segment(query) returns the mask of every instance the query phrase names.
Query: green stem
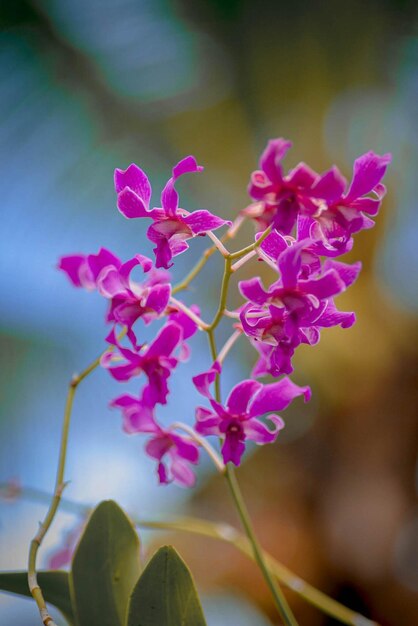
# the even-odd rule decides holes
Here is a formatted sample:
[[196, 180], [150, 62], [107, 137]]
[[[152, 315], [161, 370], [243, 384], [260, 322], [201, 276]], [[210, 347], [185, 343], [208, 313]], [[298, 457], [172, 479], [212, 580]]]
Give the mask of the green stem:
[[[272, 594], [279, 613], [283, 619], [285, 626], [298, 626], [295, 618], [285, 597], [276, 581], [269, 570], [264, 555], [253, 528], [247, 507], [246, 506], [232, 466], [228, 463], [226, 466], [225, 476], [229, 486], [233, 500], [240, 518], [243, 527], [251, 545], [253, 556]], [[214, 335], [214, 330], [222, 317], [225, 307], [229, 281], [231, 274], [231, 259], [226, 257], [224, 274], [222, 284], [219, 309], [212, 323], [207, 331], [208, 335], [211, 355], [214, 362], [217, 358], [217, 350]], [[215, 399], [221, 403], [219, 374], [215, 380]]]
[[254, 559], [258, 565], [263, 576], [273, 596], [279, 612], [283, 619], [286, 626], [297, 626], [297, 622], [284, 595], [276, 581], [272, 575], [267, 565], [265, 556], [256, 536], [251, 520], [232, 466], [228, 463], [226, 466], [226, 478], [237, 510], [242, 524], [252, 548]]
[[[62, 430], [58, 465], [54, 492], [46, 515], [43, 521], [40, 525], [37, 533], [30, 543], [28, 563], [28, 583], [29, 589], [38, 607], [41, 618], [45, 626], [56, 626], [56, 625], [49, 613], [44, 599], [42, 591], [38, 583], [36, 569], [36, 561], [39, 548], [53, 521], [60, 503], [63, 491], [66, 485], [64, 481], [64, 475], [68, 443], [69, 429], [74, 398], [78, 385], [92, 372], [99, 366], [102, 355], [100, 355], [78, 375], [73, 376], [69, 384], [65, 406]], [[126, 331], [122, 331], [119, 338], [122, 338]], [[105, 353], [112, 349], [108, 348]]]
[[[209, 343], [212, 359], [214, 362], [217, 358], [217, 352], [214, 333], [213, 329], [209, 328], [206, 332], [207, 332]], [[218, 373], [215, 378], [215, 384], [214, 382], [215, 392], [215, 397], [220, 397], [221, 393], [220, 386], [220, 378]]]
[[225, 258], [225, 259], [224, 271], [221, 288], [220, 298], [218, 308], [212, 321], [207, 330], [213, 331], [218, 325], [224, 314], [226, 306], [229, 284], [232, 273], [231, 269], [232, 262], [230, 257]]
[[[183, 280], [175, 285], [172, 290], [172, 295], [174, 295], [180, 291], [187, 289], [189, 285], [200, 272], [203, 268], [209, 259], [218, 248], [214, 245], [204, 251], [201, 258]], [[223, 243], [234, 238], [244, 221], [240, 216], [220, 240]]]
[[229, 258], [233, 260], [237, 259], [254, 250], [256, 250], [272, 231], [272, 226], [269, 226], [263, 233], [256, 242], [247, 246], [236, 252], [229, 254]]

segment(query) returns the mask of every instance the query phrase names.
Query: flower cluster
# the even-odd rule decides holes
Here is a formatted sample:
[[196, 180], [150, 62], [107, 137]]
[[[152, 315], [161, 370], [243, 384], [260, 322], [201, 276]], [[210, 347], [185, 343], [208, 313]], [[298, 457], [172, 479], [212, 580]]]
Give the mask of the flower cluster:
[[[319, 340], [321, 329], [333, 326], [350, 327], [355, 321], [355, 313], [338, 310], [333, 300], [355, 281], [361, 269], [361, 263], [347, 264], [335, 259], [352, 249], [354, 234], [373, 225], [385, 192], [382, 181], [391, 156], [369, 152], [355, 160], [352, 180], [349, 185], [336, 166], [321, 175], [302, 162], [285, 175], [281, 161], [292, 144], [281, 138], [269, 142], [260, 159], [260, 168], [251, 175], [249, 194], [254, 202], [242, 210], [233, 224], [204, 209], [190, 211], [180, 208], [176, 182], [184, 174], [202, 171], [194, 157], [188, 156], [176, 165], [161, 194], [161, 206], [150, 208], [151, 186], [145, 173], [133, 163], [125, 170], [115, 169], [115, 184], [118, 210], [127, 218], [147, 218], [152, 221], [146, 236], [154, 244], [155, 262], [140, 253], [124, 263], [104, 247], [96, 254], [63, 256], [58, 264], [74, 286], [96, 291], [108, 301], [106, 320], [111, 328], [106, 340], [109, 345], [100, 362], [115, 380], [123, 382], [137, 377], [142, 383], [138, 396], [123, 393], [110, 403], [121, 411], [125, 432], [148, 434], [145, 450], [157, 463], [157, 473], [161, 483], [173, 482], [190, 487], [195, 481], [193, 466], [198, 463], [201, 449], [208, 451], [220, 469], [228, 462], [239, 465], [248, 440], [260, 445], [273, 442], [285, 424], [279, 415], [297, 396], [310, 399], [310, 388], [297, 385], [286, 376], [293, 371], [292, 357], [299, 344], [315, 345]], [[218, 312], [211, 324], [203, 322], [196, 304], [190, 307], [173, 297], [195, 277], [213, 250], [208, 249], [195, 269], [174, 289], [168, 271], [176, 256], [188, 250], [189, 240], [206, 234], [225, 259], [225, 271]], [[176, 422], [164, 428], [157, 420], [156, 411], [169, 400], [171, 374], [191, 354], [189, 342], [198, 329], [208, 333], [212, 353], [207, 371], [193, 376], [193, 384], [209, 405], [195, 408], [195, 428]], [[251, 377], [234, 386], [224, 404], [220, 397], [218, 384], [226, 354], [240, 335], [247, 336], [259, 355]], [[255, 256], [273, 269], [276, 279], [266, 288], [258, 275], [238, 283], [244, 302], [236, 311], [226, 311], [227, 290], [230, 274]], [[238, 252], [230, 253], [224, 245], [244, 220], [254, 221], [255, 241]], [[235, 318], [233, 334], [220, 352], [216, 353], [214, 332], [224, 314]], [[138, 328], [160, 321], [152, 342], [142, 344]], [[220, 442], [221, 458], [205, 438], [213, 436]], [[131, 276], [138, 265], [144, 278], [139, 283]], [[266, 385], [256, 379], [269, 375], [279, 379]], [[212, 231], [228, 226], [221, 242]]]

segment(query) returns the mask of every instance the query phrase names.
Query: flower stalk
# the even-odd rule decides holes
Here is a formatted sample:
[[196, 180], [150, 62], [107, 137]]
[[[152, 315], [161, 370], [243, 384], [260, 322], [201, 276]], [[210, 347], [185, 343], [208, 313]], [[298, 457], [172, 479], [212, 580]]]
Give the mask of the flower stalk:
[[171, 426], [171, 430], [181, 430], [189, 434], [191, 438], [195, 440], [198, 445], [203, 448], [213, 462], [218, 472], [222, 474], [225, 472], [225, 466], [222, 460], [218, 454], [212, 446], [202, 437], [193, 429], [186, 424], [179, 422], [174, 422]]
[[[261, 548], [252, 525], [249, 513], [245, 503], [231, 463], [227, 463], [226, 468], [225, 475], [235, 506], [251, 547], [254, 558], [272, 594], [278, 611], [286, 626], [297, 626], [297, 622], [284, 595], [276, 581], [269, 570]], [[224, 277], [222, 283], [220, 303], [218, 310], [222, 310], [222, 314], [214, 319], [209, 330], [209, 343], [213, 361], [217, 360], [218, 356], [213, 332], [221, 317], [225, 308], [229, 280], [231, 273], [231, 264], [230, 259], [225, 259], [225, 266]], [[215, 382], [215, 398], [219, 403], [221, 399], [219, 381], [219, 374]]]
[[[60, 448], [54, 493], [44, 520], [40, 523], [38, 531], [30, 543], [28, 562], [28, 583], [29, 589], [37, 605], [42, 621], [45, 626], [57, 626], [48, 611], [42, 591], [38, 583], [36, 565], [38, 551], [54, 519], [61, 501], [62, 495], [67, 483], [64, 481], [64, 477], [68, 444], [69, 431], [74, 398], [79, 384], [91, 374], [99, 365], [104, 353], [105, 354], [113, 349], [109, 348], [89, 365], [79, 374], [73, 376], [69, 384], [63, 419]], [[122, 331], [119, 337], [121, 339], [124, 335], [126, 331]]]

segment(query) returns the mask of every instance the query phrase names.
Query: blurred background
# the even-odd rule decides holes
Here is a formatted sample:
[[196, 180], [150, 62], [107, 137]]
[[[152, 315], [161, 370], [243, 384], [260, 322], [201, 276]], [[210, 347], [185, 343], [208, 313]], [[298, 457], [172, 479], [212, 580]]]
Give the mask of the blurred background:
[[[5, 0], [0, 5], [0, 158], [2, 170], [0, 356], [0, 479], [48, 491], [53, 489], [63, 408], [68, 378], [103, 350], [105, 304], [98, 296], [75, 290], [55, 268], [58, 256], [74, 252], [96, 252], [102, 244], [126, 260], [136, 252], [151, 253], [142, 222], [126, 221], [115, 209], [112, 170], [136, 162], [151, 175], [156, 200], [176, 161], [193, 153], [206, 171], [179, 183], [184, 208], [205, 208], [230, 219], [248, 202], [245, 185], [268, 138], [283, 136], [295, 142], [285, 164], [290, 168], [302, 159], [320, 172], [335, 162], [349, 178], [354, 157], [368, 150], [394, 153], [387, 181], [389, 190], [375, 230], [359, 234], [349, 260], [361, 259], [365, 267], [357, 283], [339, 301], [340, 308], [356, 311], [358, 322], [351, 330], [332, 329], [324, 332], [319, 346], [299, 348], [294, 381], [313, 386], [314, 400], [306, 406], [299, 402], [286, 414], [286, 428], [277, 445], [251, 451], [238, 475], [262, 542], [273, 555], [312, 584], [385, 626], [418, 624], [417, 396], [418, 224], [416, 173], [418, 162], [418, 48], [416, 2], [405, 0], [254, 2], [244, 0]], [[157, 487], [153, 463], [145, 458], [140, 437], [128, 437], [121, 431], [119, 415], [108, 410], [108, 401], [120, 391], [104, 371], [97, 371], [79, 390], [74, 409], [66, 476], [71, 481], [65, 496], [90, 505], [110, 496], [137, 516], [155, 518], [181, 511], [238, 524], [225, 485], [215, 477], [208, 462], [202, 465], [195, 491]], [[209, 626], [266, 626], [277, 623], [268, 591], [252, 564], [224, 545], [179, 535], [169, 538], [191, 566], [201, 592]], [[25, 568], [28, 543], [45, 511], [45, 503], [20, 498], [8, 501], [0, 501], [0, 569]], [[203, 340], [196, 338], [193, 359], [176, 378], [172, 403], [162, 419], [192, 421], [194, 397], [189, 378], [209, 364]], [[216, 307], [221, 265], [214, 257], [187, 297], [211, 311]], [[0, 624], [35, 625], [40, 622], [33, 602], [0, 594]], [[247, 376], [256, 356], [243, 340], [231, 353], [223, 390]], [[79, 520], [64, 511], [57, 518], [39, 556], [43, 566]], [[288, 597], [301, 626], [329, 626], [335, 623], [290, 593]], [[206, 245], [199, 239], [177, 260], [174, 275], [179, 280]], [[145, 534], [145, 543], [167, 541], [166, 536]], [[248, 226], [237, 245], [252, 236]], [[220, 328], [220, 344], [228, 329]]]

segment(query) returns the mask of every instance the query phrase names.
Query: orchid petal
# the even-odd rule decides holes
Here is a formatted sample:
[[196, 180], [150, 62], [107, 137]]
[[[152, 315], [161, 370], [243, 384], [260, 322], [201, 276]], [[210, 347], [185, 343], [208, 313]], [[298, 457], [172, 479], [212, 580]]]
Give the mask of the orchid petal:
[[151, 438], [146, 444], [145, 449], [146, 453], [153, 458], [160, 461], [167, 452], [169, 451], [173, 444], [170, 436], [165, 434], [162, 430], [161, 434], [157, 434], [156, 437]]
[[210, 399], [213, 397], [209, 390], [211, 384], [213, 384], [217, 376], [217, 375], [221, 373], [221, 366], [219, 362], [215, 361], [209, 370], [206, 371], [193, 377], [192, 380], [198, 392], [202, 395]]
[[328, 269], [320, 278], [314, 278], [302, 281], [299, 282], [300, 288], [306, 293], [308, 293], [316, 297], [320, 300], [323, 300], [336, 295], [345, 290], [346, 286], [342, 278], [337, 271], [333, 269]]
[[276, 439], [280, 430], [284, 428], [284, 423], [282, 419], [275, 415], [269, 415], [267, 419], [274, 423], [275, 427], [272, 431], [264, 424], [256, 418], [252, 418], [245, 423], [245, 433], [247, 438], [259, 444], [266, 444], [274, 442]]
[[356, 317], [353, 312], [349, 312], [339, 311], [335, 306], [333, 300], [328, 300], [326, 308], [319, 318], [315, 321], [315, 325], [322, 327], [332, 327], [338, 325], [344, 328], [348, 328], [352, 326], [356, 321]]
[[306, 401], [310, 400], [311, 392], [309, 386], [301, 387], [292, 382], [288, 377], [284, 377], [280, 381], [267, 385], [263, 385], [250, 405], [250, 417], [257, 417], [262, 415], [271, 411], [280, 411], [286, 408], [298, 396], [303, 395]]
[[141, 199], [145, 208], [148, 208], [151, 195], [151, 186], [148, 178], [144, 171], [135, 164], [133, 162], [125, 171], [118, 168], [115, 169], [114, 176], [115, 189], [118, 194], [126, 188], [128, 188], [134, 192], [136, 196]]
[[198, 235], [210, 231], [217, 229], [225, 224], [231, 225], [232, 221], [227, 221], [213, 214], [206, 210], [198, 210], [191, 213], [182, 220], [188, 225], [194, 235]]
[[237, 466], [239, 466], [241, 458], [245, 450], [245, 444], [240, 440], [236, 437], [227, 434], [221, 449], [223, 459], [225, 464], [231, 462]]
[[189, 462], [195, 464], [199, 461], [199, 450], [197, 444], [191, 439], [171, 432], [171, 438], [176, 448], [176, 455]]
[[120, 259], [109, 250], [102, 247], [96, 255], [91, 254], [87, 256], [87, 262], [95, 280], [103, 269], [108, 266], [112, 266], [117, 269], [121, 268], [121, 263]]
[[179, 458], [175, 458], [172, 462], [170, 470], [173, 478], [179, 485], [186, 487], [193, 487], [196, 481], [195, 475], [193, 471], [190, 467], [188, 463]]
[[336, 271], [341, 279], [344, 283], [346, 287], [348, 287], [355, 282], [361, 270], [362, 264], [359, 262], [352, 264], [348, 264], [329, 259], [326, 259], [323, 267], [325, 271], [332, 270]]
[[248, 405], [252, 398], [262, 386], [262, 384], [254, 380], [249, 379], [241, 382], [233, 388], [228, 397], [226, 404], [227, 410], [233, 414], [238, 415], [247, 413]]
[[147, 203], [130, 189], [127, 187], [118, 194], [117, 201], [117, 208], [127, 219], [147, 217], [151, 217], [147, 209]]
[[261, 280], [258, 276], [253, 278], [248, 280], [241, 281], [238, 283], [239, 289], [243, 297], [252, 302], [259, 305], [263, 305], [268, 299], [268, 294], [265, 290]]
[[282, 138], [278, 138], [269, 141], [260, 158], [259, 164], [261, 169], [268, 177], [272, 181], [278, 183], [282, 180], [282, 171], [281, 162], [292, 145], [292, 142]]
[[344, 201], [347, 203], [371, 192], [380, 182], [384, 176], [387, 168], [392, 158], [390, 152], [380, 156], [371, 151], [369, 151], [355, 160], [353, 170], [353, 178], [347, 194]]
[[328, 204], [332, 204], [339, 200], [343, 194], [347, 184], [346, 180], [337, 167], [333, 166], [330, 170], [326, 171], [315, 184], [312, 189], [313, 194], [317, 197], [325, 200]]
[[145, 308], [154, 310], [158, 314], [162, 314], [168, 305], [171, 293], [171, 284], [162, 284], [160, 285], [156, 285], [150, 288], [145, 304]]
[[94, 290], [95, 286], [94, 277], [87, 263], [87, 256], [80, 254], [73, 255], [69, 255], [61, 257], [58, 264], [58, 269], [64, 271], [73, 285], [77, 287], [83, 287], [89, 290]]
[[286, 177], [286, 182], [290, 184], [295, 187], [306, 188], [310, 188], [313, 184], [318, 178], [318, 174], [304, 162], [300, 162], [296, 167], [292, 169]]
[[166, 213], [167, 216], [173, 216], [176, 214], [178, 207], [178, 202], [179, 198], [177, 190], [175, 188], [175, 183], [178, 178], [186, 173], [201, 172], [204, 168], [198, 165], [195, 158], [192, 156], [188, 156], [180, 161], [172, 170], [172, 176], [168, 181], [161, 194], [161, 204]]
[[[261, 251], [265, 253], [267, 256], [276, 262], [282, 252], [288, 248], [288, 245], [286, 240], [278, 231], [273, 229], [271, 233], [264, 239], [260, 246]], [[256, 241], [262, 236], [262, 232], [256, 234]]]
[[220, 416], [203, 407], [197, 407], [195, 416], [196, 418], [195, 431], [206, 436], [209, 435], [220, 435], [219, 426], [220, 420]]
[[180, 342], [182, 337], [182, 331], [180, 326], [172, 322], [168, 322], [159, 332], [151, 344], [146, 353], [145, 358], [166, 356], [170, 356]]

